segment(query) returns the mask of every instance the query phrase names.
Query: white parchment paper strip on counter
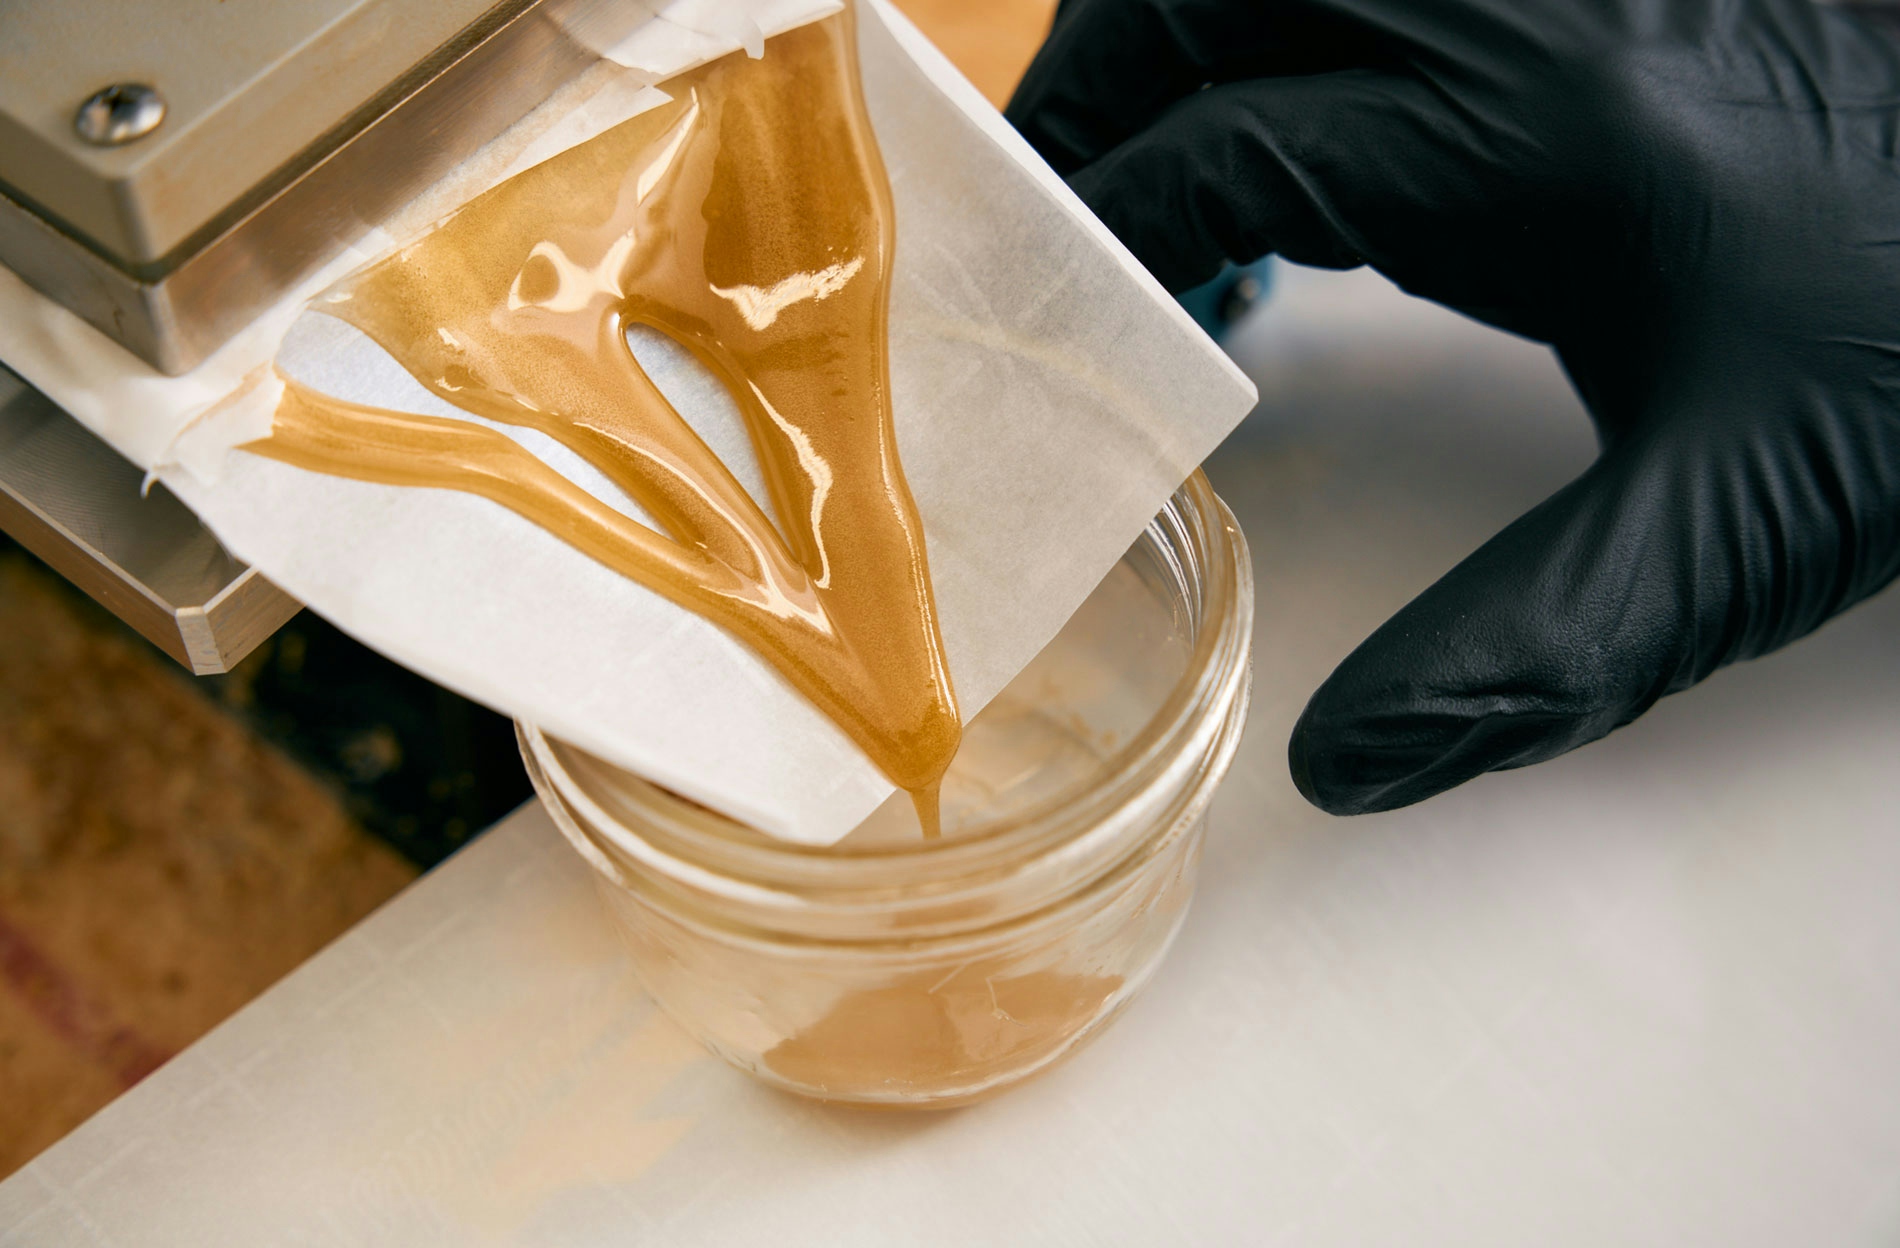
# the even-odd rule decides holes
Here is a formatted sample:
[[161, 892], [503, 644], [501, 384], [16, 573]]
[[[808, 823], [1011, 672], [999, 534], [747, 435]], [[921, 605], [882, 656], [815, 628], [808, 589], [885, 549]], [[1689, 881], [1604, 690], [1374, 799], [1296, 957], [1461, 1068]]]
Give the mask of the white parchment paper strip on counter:
[[[1253, 388], [985, 102], [902, 17], [878, 0], [860, 10], [864, 89], [896, 199], [897, 239], [891, 306], [891, 363], [898, 445], [923, 518], [952, 676], [966, 717], [975, 715], [1053, 636], [1173, 491], [1252, 406]], [[391, 488], [318, 475], [235, 452], [214, 480], [171, 468], [163, 478], [240, 555], [350, 633], [440, 682], [785, 839], [821, 845], [839, 839], [891, 792], [889, 784], [841, 733], [761, 660], [715, 627], [622, 578], [497, 505], [457, 492]], [[467, 417], [433, 399], [365, 337], [313, 312], [292, 329], [280, 358], [285, 371], [339, 396], [408, 410]], [[759, 475], [730, 401], [680, 348], [644, 332], [634, 340], [642, 365], [756, 495]], [[639, 512], [571, 455], [527, 431], [505, 429], [579, 483], [635, 516]]]

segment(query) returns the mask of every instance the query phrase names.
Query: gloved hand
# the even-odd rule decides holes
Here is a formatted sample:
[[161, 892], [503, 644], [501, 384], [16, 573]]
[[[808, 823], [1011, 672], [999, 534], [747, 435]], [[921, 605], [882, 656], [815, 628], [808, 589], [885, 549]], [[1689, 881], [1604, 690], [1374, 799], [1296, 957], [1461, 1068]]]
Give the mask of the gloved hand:
[[1329, 812], [1356, 813], [1408, 805], [1487, 771], [1538, 763], [1600, 737], [1728, 663], [1776, 650], [1889, 583], [1900, 562], [1900, 52], [1870, 21], [1798, 0], [1063, 0], [1053, 31], [1008, 109], [1008, 117], [1162, 281], [1177, 291], [1266, 252], [1329, 268], [1371, 264], [1406, 290], [1553, 347], [1597, 425], [1602, 455], [1577, 479], [1497, 535], [1368, 638], [1313, 695], [1288, 751], [1299, 790]]

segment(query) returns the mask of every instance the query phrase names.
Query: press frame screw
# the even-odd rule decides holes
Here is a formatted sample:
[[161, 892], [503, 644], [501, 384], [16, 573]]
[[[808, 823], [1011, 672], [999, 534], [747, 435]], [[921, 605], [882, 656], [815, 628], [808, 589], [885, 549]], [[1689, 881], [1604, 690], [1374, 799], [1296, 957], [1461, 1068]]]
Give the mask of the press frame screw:
[[121, 146], [149, 135], [162, 123], [167, 111], [165, 102], [155, 88], [142, 83], [128, 82], [110, 84], [96, 92], [80, 105], [74, 117], [74, 128], [79, 137], [94, 146], [107, 147]]

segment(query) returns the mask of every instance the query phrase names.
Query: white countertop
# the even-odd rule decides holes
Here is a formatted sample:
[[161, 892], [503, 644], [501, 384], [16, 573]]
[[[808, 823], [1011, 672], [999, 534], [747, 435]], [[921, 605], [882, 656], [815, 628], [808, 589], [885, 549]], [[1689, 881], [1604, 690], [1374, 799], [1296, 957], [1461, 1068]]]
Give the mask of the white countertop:
[[1900, 594], [1889, 593], [1777, 657], [1723, 673], [1603, 743], [1391, 815], [1337, 822], [1305, 806], [1287, 780], [1283, 746], [1294, 716], [1331, 664], [1409, 595], [1588, 461], [1591, 433], [1548, 354], [1399, 297], [1375, 278], [1294, 273], [1233, 346], [1263, 386], [1263, 408], [1208, 467], [1252, 540], [1260, 584], [1254, 721], [1216, 809], [1197, 909], [1155, 985], [1101, 1041], [1052, 1075], [985, 1106], [927, 1117], [831, 1111], [769, 1091], [697, 1051], [631, 984], [582, 866], [535, 807], [515, 814], [0, 1187], [0, 1245], [773, 1245], [1682, 1245], [1893, 1244], [1900, 1229]]

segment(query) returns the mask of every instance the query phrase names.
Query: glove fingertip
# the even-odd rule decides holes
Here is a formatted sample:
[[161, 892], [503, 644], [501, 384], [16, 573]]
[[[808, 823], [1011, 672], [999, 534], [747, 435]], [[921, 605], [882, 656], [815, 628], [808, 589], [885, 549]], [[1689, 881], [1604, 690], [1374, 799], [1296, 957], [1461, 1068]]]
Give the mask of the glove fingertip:
[[1288, 741], [1287, 756], [1289, 773], [1297, 791], [1310, 804], [1330, 814], [1345, 813], [1335, 809], [1329, 804], [1330, 787], [1323, 791], [1314, 775], [1313, 766], [1314, 751], [1312, 738], [1304, 714], [1296, 725]]
[[1288, 768], [1297, 790], [1311, 805], [1334, 816], [1351, 816], [1393, 809], [1422, 799], [1439, 790], [1411, 793], [1421, 773], [1430, 771], [1440, 752], [1430, 744], [1414, 742], [1404, 751], [1383, 747], [1366, 740], [1367, 734], [1339, 724], [1319, 710], [1324, 686], [1303, 712], [1288, 741]]

